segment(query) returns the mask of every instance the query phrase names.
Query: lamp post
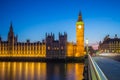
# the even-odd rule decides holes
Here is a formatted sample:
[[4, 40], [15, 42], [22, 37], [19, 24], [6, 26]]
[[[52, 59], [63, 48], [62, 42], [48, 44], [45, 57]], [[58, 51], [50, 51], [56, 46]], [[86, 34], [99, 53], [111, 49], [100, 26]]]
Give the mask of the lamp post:
[[88, 39], [86, 39], [86, 52], [88, 56]]

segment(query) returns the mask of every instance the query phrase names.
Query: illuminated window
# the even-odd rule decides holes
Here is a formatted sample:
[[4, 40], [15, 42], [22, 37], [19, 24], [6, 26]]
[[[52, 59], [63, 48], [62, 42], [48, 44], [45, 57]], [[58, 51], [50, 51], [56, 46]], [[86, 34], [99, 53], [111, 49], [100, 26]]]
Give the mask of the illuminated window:
[[63, 46], [61, 48], [63, 51]]
[[48, 50], [50, 50], [50, 47], [48, 45]]

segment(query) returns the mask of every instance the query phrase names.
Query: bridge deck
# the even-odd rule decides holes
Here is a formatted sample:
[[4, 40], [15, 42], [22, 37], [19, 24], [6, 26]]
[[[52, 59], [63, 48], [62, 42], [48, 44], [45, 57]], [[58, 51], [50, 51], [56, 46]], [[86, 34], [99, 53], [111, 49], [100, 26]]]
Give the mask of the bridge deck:
[[120, 80], [120, 62], [116, 61], [115, 60], [104, 57], [94, 57], [92, 58], [96, 61], [94, 62], [97, 62], [98, 65], [101, 69], [108, 79], [109, 80]]

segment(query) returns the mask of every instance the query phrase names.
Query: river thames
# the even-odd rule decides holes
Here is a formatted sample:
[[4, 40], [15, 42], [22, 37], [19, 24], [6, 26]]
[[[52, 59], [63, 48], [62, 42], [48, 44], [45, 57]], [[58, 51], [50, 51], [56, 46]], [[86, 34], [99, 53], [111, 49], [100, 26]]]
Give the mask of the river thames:
[[37, 62], [0, 62], [0, 80], [82, 80], [83, 78], [83, 72], [84, 64], [82, 63], [65, 63], [67, 64], [63, 63], [53, 63]]

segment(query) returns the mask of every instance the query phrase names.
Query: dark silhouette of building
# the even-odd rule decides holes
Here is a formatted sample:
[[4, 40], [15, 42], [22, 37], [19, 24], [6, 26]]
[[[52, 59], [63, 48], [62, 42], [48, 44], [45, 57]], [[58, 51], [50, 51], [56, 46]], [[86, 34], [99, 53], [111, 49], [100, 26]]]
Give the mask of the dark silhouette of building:
[[67, 50], [67, 35], [65, 32], [63, 36], [60, 32], [59, 35], [59, 40], [55, 40], [54, 35], [55, 34], [50, 33], [52, 34], [47, 34], [46, 32], [46, 57], [49, 58], [66, 58], [67, 54], [66, 56]]

